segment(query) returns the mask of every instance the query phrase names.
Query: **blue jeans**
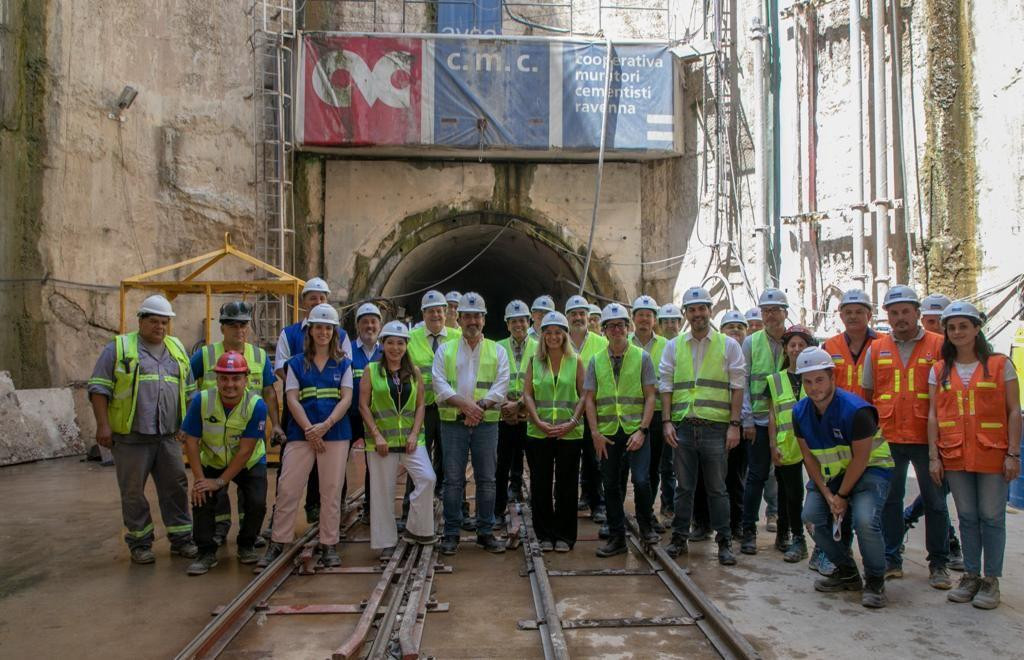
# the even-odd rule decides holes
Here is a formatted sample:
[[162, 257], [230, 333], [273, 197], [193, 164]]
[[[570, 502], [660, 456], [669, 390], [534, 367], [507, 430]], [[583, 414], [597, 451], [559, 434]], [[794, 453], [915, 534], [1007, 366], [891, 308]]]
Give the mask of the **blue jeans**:
[[649, 480], [651, 449], [651, 441], [650, 436], [637, 451], [627, 451], [626, 447], [630, 434], [620, 431], [608, 438], [613, 444], [606, 446], [607, 456], [600, 464], [604, 489], [608, 525], [611, 538], [625, 538], [625, 517], [624, 506], [625, 492], [622, 485], [628, 473], [632, 478], [634, 490], [634, 507], [639, 527], [645, 532], [652, 529], [653, 501]]
[[890, 488], [883, 512], [883, 534], [885, 539], [887, 564], [894, 566], [902, 566], [901, 547], [905, 531], [903, 507], [908, 467], [912, 462], [916, 474], [924, 506], [925, 515], [927, 559], [931, 568], [941, 568], [946, 566], [949, 554], [948, 513], [945, 497], [940, 487], [935, 486], [929, 475], [928, 445], [891, 443], [890, 448], [894, 464]]
[[1007, 495], [1009, 485], [1001, 474], [988, 474], [960, 471], [947, 471], [945, 475], [954, 498], [959, 519], [962, 549], [966, 574], [981, 575], [981, 560], [984, 553], [984, 573], [986, 577], [1001, 577], [1006, 537], [1005, 523]]
[[699, 467], [704, 480], [707, 495], [711, 526], [716, 530], [716, 541], [731, 540], [729, 498], [725, 483], [727, 463], [726, 436], [728, 425], [723, 423], [693, 424], [684, 420], [676, 426], [678, 446], [673, 451], [677, 483], [675, 494], [675, 515], [672, 522], [672, 534], [686, 539], [689, 534]]
[[[856, 570], [856, 564], [852, 554], [853, 531], [856, 531], [866, 577], [883, 578], [885, 571], [885, 548], [881, 526], [882, 511], [889, 491], [889, 477], [868, 469], [850, 492], [848, 514], [843, 517], [841, 541], [835, 541], [833, 535], [833, 518], [827, 502], [812, 481], [808, 485], [808, 490], [803, 512], [803, 521], [813, 526], [813, 537], [817, 547], [823, 550], [830, 561], [844, 571]], [[833, 492], [837, 491], [844, 475], [839, 475], [828, 484]]]
[[467, 462], [471, 456], [476, 493], [477, 533], [481, 535], [491, 534], [494, 522], [495, 480], [497, 458], [498, 422], [481, 423], [475, 427], [467, 427], [461, 422], [450, 422], [442, 421], [440, 430], [444, 464], [443, 481], [443, 502], [444, 536], [458, 536], [463, 519], [462, 508], [465, 492]]
[[755, 425], [755, 440], [748, 444], [747, 474], [743, 494], [743, 509], [741, 526], [744, 531], [755, 530], [758, 521], [762, 498], [765, 493], [767, 483], [772, 465], [769, 435], [767, 426]]

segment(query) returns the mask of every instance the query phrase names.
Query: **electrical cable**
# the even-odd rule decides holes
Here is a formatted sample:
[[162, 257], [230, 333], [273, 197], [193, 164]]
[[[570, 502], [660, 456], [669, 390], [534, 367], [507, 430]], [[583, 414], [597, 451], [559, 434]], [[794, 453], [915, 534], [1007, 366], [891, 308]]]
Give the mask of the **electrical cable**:
[[45, 285], [50, 283], [74, 288], [93, 290], [120, 290], [120, 286], [114, 285], [107, 285], [95, 283], [87, 283], [45, 276], [34, 278], [0, 278], [0, 285], [5, 284], [20, 284], [29, 283]]
[[611, 72], [612, 44], [610, 39], [606, 39], [606, 58], [604, 76], [604, 103], [601, 121], [601, 130], [599, 138], [598, 164], [595, 185], [595, 194], [590, 231], [588, 239], [587, 250], [583, 268], [580, 278], [579, 295], [583, 294], [584, 285], [587, 280], [593, 252], [593, 245], [600, 202], [600, 196], [603, 173], [607, 126]]

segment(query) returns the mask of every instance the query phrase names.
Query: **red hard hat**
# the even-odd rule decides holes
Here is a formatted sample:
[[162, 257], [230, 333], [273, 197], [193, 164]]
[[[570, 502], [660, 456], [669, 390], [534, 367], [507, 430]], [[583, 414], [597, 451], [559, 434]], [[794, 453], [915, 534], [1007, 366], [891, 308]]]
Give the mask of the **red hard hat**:
[[800, 324], [796, 324], [789, 327], [784, 333], [782, 337], [783, 343], [786, 343], [791, 337], [799, 335], [803, 337], [809, 345], [813, 346], [817, 345], [813, 332], [810, 328]]
[[241, 353], [234, 351], [229, 351], [220, 356], [214, 368], [214, 372], [219, 373], [243, 373], [247, 374], [249, 370], [247, 363], [244, 357]]

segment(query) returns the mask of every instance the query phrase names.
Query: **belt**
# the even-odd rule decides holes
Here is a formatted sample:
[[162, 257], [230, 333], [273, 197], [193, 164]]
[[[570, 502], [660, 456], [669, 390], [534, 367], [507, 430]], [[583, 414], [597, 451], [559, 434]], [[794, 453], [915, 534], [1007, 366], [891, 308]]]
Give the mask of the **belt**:
[[695, 417], [685, 417], [682, 421], [682, 423], [686, 423], [695, 426], [728, 426], [728, 424], [723, 422], [718, 422]]

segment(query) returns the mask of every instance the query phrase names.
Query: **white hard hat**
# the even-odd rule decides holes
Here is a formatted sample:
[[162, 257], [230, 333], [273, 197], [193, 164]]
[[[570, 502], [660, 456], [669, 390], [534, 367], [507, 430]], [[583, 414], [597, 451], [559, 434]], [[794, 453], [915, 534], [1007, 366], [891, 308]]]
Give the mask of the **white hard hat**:
[[322, 303], [315, 306], [310, 312], [307, 321], [309, 324], [318, 323], [339, 326], [339, 315], [336, 309], [331, 305], [327, 303]]
[[759, 307], [754, 307], [747, 310], [744, 314], [745, 318], [748, 322], [754, 320], [763, 321], [762, 315]]
[[641, 295], [633, 301], [632, 308], [632, 313], [636, 313], [637, 311], [646, 309], [655, 313], [656, 315], [659, 310], [657, 302], [649, 296], [645, 295]]
[[486, 314], [487, 312], [484, 300], [480, 294], [473, 292], [464, 293], [459, 301], [458, 312], [463, 313], [477, 313]]
[[941, 294], [930, 294], [921, 300], [921, 315], [942, 315], [943, 311], [952, 303], [952, 300], [946, 296]]
[[600, 315], [602, 312], [601, 308], [597, 305], [592, 303], [589, 306], [589, 315]]
[[553, 298], [548, 295], [541, 295], [534, 300], [531, 306], [531, 311], [555, 311], [555, 306]]
[[985, 323], [982, 315], [975, 305], [963, 300], [958, 300], [950, 303], [944, 310], [941, 315], [941, 320], [944, 325], [950, 318], [957, 317], [966, 317], [975, 320], [980, 324]]
[[869, 310], [873, 308], [872, 302], [868, 294], [862, 290], [858, 289], [852, 289], [843, 293], [839, 306], [840, 309], [849, 304], [858, 304], [867, 307]]
[[176, 316], [169, 301], [163, 295], [155, 294], [146, 298], [138, 309], [137, 314], [140, 317], [150, 315], [161, 316], [171, 318]]
[[505, 311], [504, 320], [507, 321], [513, 318], [523, 317], [530, 318], [530, 311], [525, 302], [517, 299], [510, 302], [506, 305]]
[[798, 375], [809, 372], [827, 369], [834, 369], [835, 365], [832, 358], [828, 352], [818, 347], [807, 347], [797, 356], [795, 373]]
[[743, 313], [737, 310], [729, 310], [724, 312], [721, 318], [719, 325], [720, 328], [729, 323], [737, 323], [741, 324], [745, 327], [749, 325]]
[[383, 317], [378, 307], [372, 303], [363, 303], [358, 309], [355, 317], [357, 321], [362, 317], [366, 315], [375, 315], [379, 318]]
[[384, 325], [379, 335], [379, 340], [382, 341], [388, 337], [394, 337], [403, 338], [407, 340], [410, 338], [409, 329], [403, 322], [396, 320], [388, 322]]
[[908, 286], [898, 284], [889, 289], [885, 296], [883, 304], [883, 308], [888, 309], [889, 306], [898, 303], [910, 303], [920, 308], [920, 301], [915, 290]]
[[421, 300], [421, 311], [434, 307], [447, 307], [447, 301], [444, 295], [440, 292], [436, 290], [431, 290], [424, 294]]
[[567, 331], [569, 330], [569, 324], [567, 318], [562, 313], [555, 311], [545, 313], [541, 323], [541, 330], [549, 326], [557, 326], [562, 328]]
[[309, 292], [318, 292], [323, 293], [326, 295], [330, 295], [330, 290], [326, 281], [319, 277], [313, 277], [306, 282], [301, 293], [304, 295]]
[[788, 309], [788, 301], [786, 295], [780, 289], [774, 288], [766, 288], [759, 298], [758, 303], [758, 307], [771, 306], [779, 306]]
[[591, 305], [582, 295], [574, 295], [569, 297], [565, 304], [564, 309], [565, 314], [568, 314], [570, 311], [583, 308], [588, 310], [588, 313], [591, 309]]
[[448, 292], [445, 297], [446, 302], [450, 302], [459, 303], [462, 293], [453, 290]]
[[684, 319], [682, 312], [679, 307], [672, 303], [667, 303], [658, 310], [657, 317], [658, 321], [669, 319]]
[[683, 296], [682, 305], [685, 309], [688, 305], [704, 304], [711, 306], [713, 303], [709, 293], [706, 289], [699, 287], [692, 287], [687, 289]]
[[618, 303], [612, 302], [603, 308], [600, 321], [602, 326], [603, 327], [607, 322], [615, 320], [629, 320], [629, 316], [625, 307]]

